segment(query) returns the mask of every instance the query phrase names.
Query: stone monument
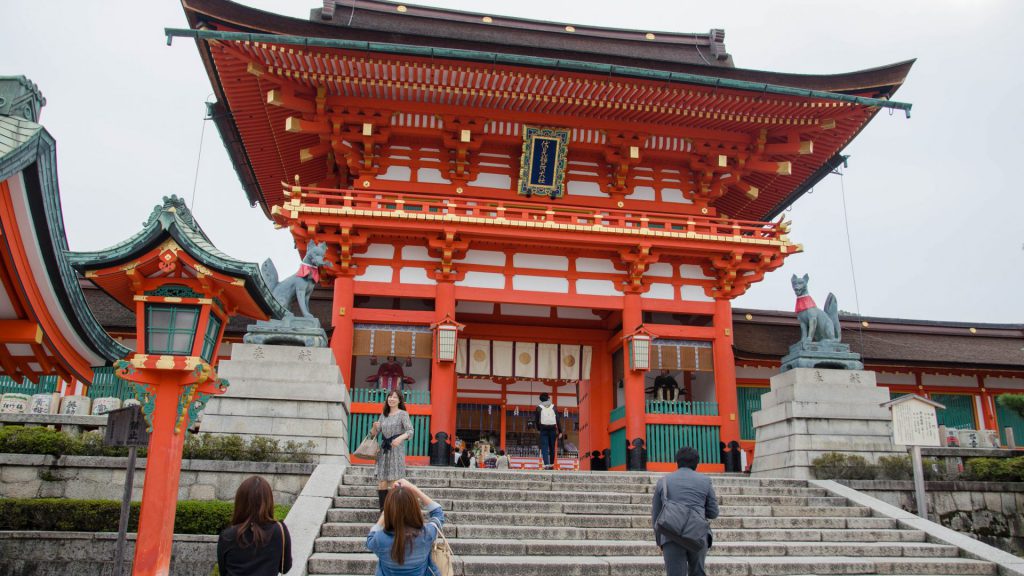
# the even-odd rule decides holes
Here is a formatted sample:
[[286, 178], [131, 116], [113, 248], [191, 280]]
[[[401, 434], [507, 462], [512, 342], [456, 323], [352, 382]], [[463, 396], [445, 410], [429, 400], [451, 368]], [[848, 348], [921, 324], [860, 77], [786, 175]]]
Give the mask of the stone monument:
[[752, 414], [756, 440], [755, 455], [751, 470], [753, 476], [805, 479], [812, 478], [811, 463], [819, 456], [831, 452], [861, 455], [873, 463], [882, 455], [904, 455], [905, 451], [896, 449], [892, 441], [891, 417], [888, 409], [882, 406], [889, 398], [888, 389], [876, 386], [875, 372], [864, 370], [858, 354], [851, 352], [848, 345], [842, 343], [836, 298], [830, 293], [824, 311], [816, 307], [807, 293], [808, 276], [798, 277], [794, 275], [792, 281], [797, 298], [796, 310], [801, 326], [801, 341], [790, 347], [790, 353], [782, 359], [781, 373], [771, 378], [771, 391], [761, 396], [761, 410]]
[[[319, 320], [309, 312], [309, 297], [319, 280], [320, 268], [332, 266], [325, 259], [327, 244], [310, 241], [297, 274], [278, 282], [277, 272], [269, 258], [261, 267], [262, 275], [276, 298], [288, 312], [283, 318], [257, 322], [249, 327], [243, 343], [232, 345], [231, 359], [219, 362], [218, 374], [232, 383], [228, 392], [211, 400], [204, 411], [200, 432], [217, 434], [236, 434], [243, 437], [264, 436], [276, 439], [282, 447], [290, 441], [300, 444], [312, 442], [314, 453], [322, 464], [348, 462], [347, 446], [349, 413], [347, 391]], [[298, 317], [290, 311], [294, 303], [302, 314]]]
[[[327, 245], [326, 241], [319, 244], [310, 239], [298, 272], [282, 281], [278, 281], [278, 273], [272, 261], [268, 259], [261, 265], [261, 273], [266, 284], [271, 288], [273, 295], [288, 312], [283, 318], [257, 322], [249, 326], [243, 342], [253, 344], [276, 344], [315, 347], [327, 346], [327, 337], [318, 320], [309, 310], [309, 300], [314, 288], [320, 280], [320, 267], [332, 267], [331, 262], [325, 260]], [[293, 302], [299, 309], [301, 316], [295, 316], [292, 312]]]

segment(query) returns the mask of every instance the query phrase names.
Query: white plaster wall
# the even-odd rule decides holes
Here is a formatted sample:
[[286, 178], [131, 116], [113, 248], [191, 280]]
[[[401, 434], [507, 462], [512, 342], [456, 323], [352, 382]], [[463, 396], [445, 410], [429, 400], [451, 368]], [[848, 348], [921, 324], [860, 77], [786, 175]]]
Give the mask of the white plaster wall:
[[631, 200], [655, 200], [656, 194], [654, 188], [647, 186], [634, 186], [632, 193], [625, 197]]
[[673, 269], [671, 265], [666, 263], [655, 263], [650, 265], [644, 276], [662, 277], [671, 278], [673, 275]]
[[435, 262], [439, 260], [430, 256], [426, 247], [422, 246], [405, 246], [402, 250], [402, 259], [409, 261], [426, 261]]
[[457, 262], [480, 265], [505, 266], [506, 257], [504, 253], [496, 251], [475, 250], [469, 249], [464, 258], [453, 260]]
[[736, 368], [736, 378], [755, 379], [769, 379], [778, 373], [778, 369], [774, 368], [760, 367], [751, 367], [741, 366]]
[[380, 282], [392, 282], [393, 276], [393, 269], [389, 266], [372, 265], [366, 267], [363, 273], [355, 278], [363, 281]]
[[661, 192], [662, 201], [669, 203], [690, 204], [694, 204], [691, 200], [685, 197], [681, 189], [665, 188]]
[[878, 372], [876, 374], [876, 380], [879, 384], [892, 385], [916, 385], [916, 380], [914, 374], [902, 373]]
[[674, 299], [675, 293], [674, 287], [670, 284], [660, 283], [652, 283], [650, 286], [648, 291], [642, 294], [642, 298], [649, 299]]
[[503, 303], [501, 306], [501, 314], [513, 316], [540, 317], [549, 317], [551, 311], [550, 307], [529, 305]]
[[587, 320], [599, 320], [602, 318], [598, 315], [593, 313], [591, 309], [564, 307], [558, 307], [556, 310], [556, 314], [559, 318]]
[[[717, 401], [715, 391], [714, 374], [710, 372], [695, 372], [692, 382], [692, 392], [694, 401], [710, 402]], [[728, 414], [724, 414], [725, 417], [728, 418]]]
[[417, 267], [408, 267], [400, 269], [400, 283], [406, 284], [436, 285], [436, 281], [428, 276], [425, 269]]
[[513, 255], [513, 265], [517, 268], [521, 268], [564, 271], [568, 271], [568, 258], [563, 256], [546, 255], [523, 253], [518, 253]]
[[463, 280], [454, 282], [456, 286], [462, 286], [480, 288], [492, 288], [499, 289], [504, 288], [505, 282], [504, 274], [469, 271], [465, 275]]
[[547, 277], [526, 275], [515, 275], [513, 278], [513, 289], [517, 290], [562, 293], [568, 293], [568, 280], [564, 278]]
[[432, 168], [419, 168], [417, 172], [417, 181], [425, 183], [431, 183], [446, 184], [451, 182], [443, 177], [440, 170]]
[[512, 187], [512, 182], [511, 177], [505, 174], [497, 174], [493, 173], [479, 172], [474, 180], [468, 182], [468, 186], [477, 187], [496, 188], [508, 190]]
[[389, 244], [370, 244], [367, 248], [366, 252], [360, 256], [367, 258], [388, 259], [393, 258], [395, 250], [394, 246]]
[[[991, 388], [1005, 389], [1020, 390], [1024, 390], [1024, 378], [991, 377], [987, 377], [985, 380], [986, 387]], [[128, 345], [126, 340], [125, 344]]]
[[704, 280], [709, 278], [704, 273], [700, 266], [689, 264], [682, 264], [680, 267], [680, 274], [681, 278], [696, 279]]
[[569, 180], [566, 184], [566, 194], [573, 196], [596, 197], [605, 197], [608, 195], [601, 191], [599, 184], [595, 182], [579, 180]]
[[456, 303], [456, 314], [462, 313], [471, 314], [492, 314], [494, 311], [494, 303], [488, 302], [460, 301]]
[[391, 165], [384, 173], [377, 176], [377, 179], [381, 180], [398, 181], [409, 181], [411, 178], [411, 169], [406, 166]]
[[578, 272], [600, 273], [621, 273], [615, 269], [612, 262], [608, 260], [589, 258], [577, 258], [575, 262], [575, 267]]
[[703, 287], [691, 285], [681, 285], [681, 300], [705, 302], [713, 302], [714, 299], [706, 294]]
[[976, 378], [972, 376], [958, 376], [948, 375], [922, 374], [922, 382], [926, 387], [933, 386], [956, 387], [968, 387], [975, 388], [979, 386]]
[[600, 280], [580, 279], [576, 281], [576, 293], [583, 295], [616, 296], [622, 295], [617, 291], [613, 282], [606, 280]]

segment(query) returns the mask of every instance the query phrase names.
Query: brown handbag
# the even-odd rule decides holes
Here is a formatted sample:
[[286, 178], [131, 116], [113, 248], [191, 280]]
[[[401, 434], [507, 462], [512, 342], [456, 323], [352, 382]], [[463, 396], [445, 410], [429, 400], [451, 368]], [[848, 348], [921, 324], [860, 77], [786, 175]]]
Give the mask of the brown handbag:
[[280, 570], [280, 574], [285, 574], [285, 563], [286, 547], [285, 530], [281, 522], [279, 520], [277, 523], [279, 527], [281, 536], [282, 544], [281, 561]]

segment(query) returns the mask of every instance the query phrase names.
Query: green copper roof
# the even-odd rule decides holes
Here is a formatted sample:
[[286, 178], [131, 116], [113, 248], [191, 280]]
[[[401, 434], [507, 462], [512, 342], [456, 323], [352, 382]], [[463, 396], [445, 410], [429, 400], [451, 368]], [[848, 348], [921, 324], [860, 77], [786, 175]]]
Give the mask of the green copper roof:
[[260, 308], [272, 318], [281, 318], [286, 311], [277, 301], [263, 279], [258, 264], [238, 260], [226, 255], [215, 247], [195, 220], [182, 198], [172, 195], [163, 199], [163, 203], [155, 207], [149, 217], [143, 224], [143, 229], [124, 241], [101, 251], [89, 252], [74, 252], [69, 254], [69, 259], [73, 267], [81, 271], [110, 267], [133, 260], [151, 250], [169, 237], [174, 239], [188, 254], [205, 266], [222, 274], [244, 279], [246, 289]]
[[176, 37], [192, 38], [198, 40], [216, 40], [321, 47], [418, 56], [433, 58], [446, 58], [478, 61], [509, 65], [532, 66], [577, 72], [630, 77], [752, 91], [763, 93], [815, 98], [859, 104], [864, 106], [901, 109], [909, 118], [912, 104], [908, 103], [830, 92], [695, 74], [572, 60], [451, 48], [443, 48], [340, 39], [204, 30], [165, 28], [168, 44]]
[[[0, 182], [22, 173], [26, 189], [26, 194], [37, 241], [47, 269], [51, 284], [65, 315], [78, 334], [97, 355], [111, 361], [122, 358], [132, 352], [111, 337], [98, 322], [87, 304], [79, 283], [79, 277], [67, 258], [67, 243], [60, 202], [56, 166], [56, 144], [51, 135], [35, 121], [44, 101], [36, 86], [22, 76], [0, 78]], [[85, 379], [88, 375], [77, 375]]]

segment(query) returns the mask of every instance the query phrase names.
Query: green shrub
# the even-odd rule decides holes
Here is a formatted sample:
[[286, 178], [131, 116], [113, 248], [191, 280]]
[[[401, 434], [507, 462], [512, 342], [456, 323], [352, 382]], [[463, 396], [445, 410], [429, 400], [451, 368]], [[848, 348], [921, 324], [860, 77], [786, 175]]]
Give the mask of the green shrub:
[[878, 461], [879, 478], [893, 480], [904, 480], [911, 479], [913, 475], [911, 460], [908, 456], [902, 456], [895, 455], [891, 456], [881, 456]]
[[967, 460], [964, 474], [964, 478], [977, 481], [988, 481], [1019, 482], [1024, 481], [1024, 456], [1011, 458], [974, 458]]
[[[314, 460], [312, 451], [316, 447], [312, 442], [300, 443], [288, 440], [282, 448], [276, 439], [256, 435], [248, 440], [236, 435], [216, 436], [208, 434], [189, 434], [186, 439], [182, 457], [186, 459], [308, 463]], [[128, 456], [128, 448], [103, 446], [103, 435], [96, 431], [88, 432], [76, 436], [44, 427], [5, 426], [0, 429], [0, 453], [96, 456]], [[138, 457], [146, 457], [146, 448], [138, 448]]]
[[1022, 417], [1024, 417], [1024, 394], [1003, 394], [997, 397], [998, 403], [1007, 408], [1015, 412]]
[[69, 435], [43, 427], [4, 426], [0, 431], [0, 452], [23, 454], [48, 454], [57, 456], [71, 452], [75, 439]]
[[870, 479], [875, 479], [875, 469], [861, 456], [853, 454], [827, 453], [815, 459], [812, 463], [812, 469], [816, 478], [821, 479], [843, 479], [847, 480]]
[[[0, 499], [0, 530], [80, 531], [85, 532], [117, 532], [121, 505], [119, 501], [105, 500], [36, 499]], [[230, 524], [233, 507], [232, 503], [217, 501], [182, 501], [177, 504], [174, 532], [178, 534], [217, 534]], [[130, 508], [128, 531], [137, 531], [140, 503], [132, 502]], [[275, 507], [275, 519], [283, 520], [291, 506], [279, 505]]]

